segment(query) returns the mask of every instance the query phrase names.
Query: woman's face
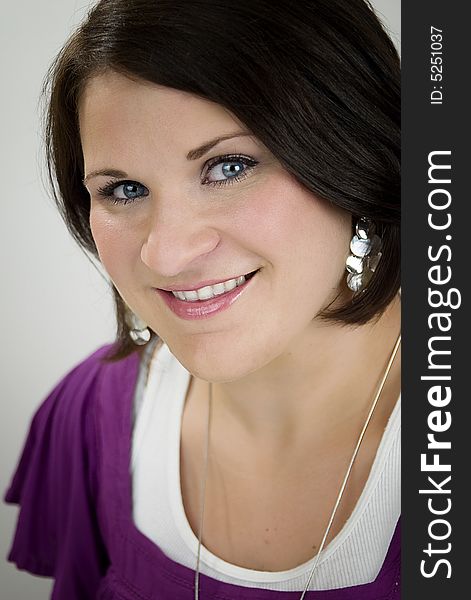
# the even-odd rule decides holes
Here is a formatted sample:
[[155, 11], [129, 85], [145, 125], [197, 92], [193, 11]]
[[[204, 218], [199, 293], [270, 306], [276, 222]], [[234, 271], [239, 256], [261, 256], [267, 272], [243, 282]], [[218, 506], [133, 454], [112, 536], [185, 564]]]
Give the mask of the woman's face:
[[317, 325], [315, 316], [345, 290], [345, 265], [351, 229], [350, 214], [319, 199], [302, 187], [226, 108], [181, 91], [143, 82], [137, 82], [115, 73], [108, 73], [89, 80], [80, 102], [80, 126], [85, 164], [86, 183], [91, 199], [90, 223], [100, 259], [124, 300], [168, 345], [185, 367], [196, 376], [213, 381], [232, 381], [262, 367], [286, 353]]

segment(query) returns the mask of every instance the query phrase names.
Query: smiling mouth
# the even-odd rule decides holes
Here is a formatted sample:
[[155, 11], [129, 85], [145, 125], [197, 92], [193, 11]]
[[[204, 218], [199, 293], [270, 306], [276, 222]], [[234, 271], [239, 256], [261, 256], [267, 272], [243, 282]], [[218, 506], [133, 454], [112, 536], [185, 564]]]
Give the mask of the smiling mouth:
[[243, 275], [212, 285], [205, 286], [196, 290], [180, 291], [173, 291], [169, 292], [177, 299], [187, 302], [195, 303], [209, 300], [219, 296], [221, 296], [241, 286], [253, 277], [258, 271], [259, 269], [250, 273]]

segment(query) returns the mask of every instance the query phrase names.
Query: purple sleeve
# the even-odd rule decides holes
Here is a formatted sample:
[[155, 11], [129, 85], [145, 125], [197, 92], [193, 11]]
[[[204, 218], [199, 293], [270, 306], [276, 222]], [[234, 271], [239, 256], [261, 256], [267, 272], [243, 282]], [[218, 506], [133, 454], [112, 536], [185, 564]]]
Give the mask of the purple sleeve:
[[95, 506], [98, 488], [95, 415], [94, 408], [100, 380], [100, 359], [104, 349], [100, 349], [77, 367], [62, 380], [40, 406], [33, 418], [20, 460], [5, 498], [6, 502], [20, 505], [16, 531], [8, 560], [16, 563], [17, 567], [38, 575], [54, 577], [55, 581], [52, 596], [53, 600], [75, 600], [95, 597], [97, 587], [106, 570], [108, 563], [107, 553], [98, 526]]

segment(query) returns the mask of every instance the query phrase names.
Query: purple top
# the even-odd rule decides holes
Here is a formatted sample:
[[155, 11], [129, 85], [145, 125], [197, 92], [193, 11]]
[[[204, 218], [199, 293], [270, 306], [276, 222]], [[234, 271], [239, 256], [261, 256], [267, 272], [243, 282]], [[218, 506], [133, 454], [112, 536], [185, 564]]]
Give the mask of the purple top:
[[[133, 399], [139, 366], [138, 353], [114, 363], [101, 362], [111, 346], [104, 346], [72, 370], [56, 387], [41, 405], [33, 419], [21, 458], [4, 501], [21, 505], [14, 541], [8, 559], [19, 567], [35, 574], [54, 577], [52, 600], [193, 600], [194, 571], [171, 560], [149, 539], [135, 527], [132, 517], [132, 486], [130, 468]], [[305, 597], [317, 600], [398, 600], [400, 596], [400, 531], [398, 523], [383, 565], [376, 579], [368, 584], [333, 590], [309, 592]], [[202, 600], [241, 600], [299, 599], [300, 592], [284, 592], [243, 587], [222, 582], [200, 574], [200, 596]]]

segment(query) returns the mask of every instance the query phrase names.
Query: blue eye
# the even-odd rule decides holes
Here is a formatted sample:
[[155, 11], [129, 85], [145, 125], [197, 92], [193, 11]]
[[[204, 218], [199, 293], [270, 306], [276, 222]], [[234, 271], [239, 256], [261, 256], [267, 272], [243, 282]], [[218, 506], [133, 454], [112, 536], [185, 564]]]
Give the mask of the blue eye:
[[137, 199], [148, 195], [149, 191], [147, 188], [138, 182], [134, 181], [119, 181], [121, 182], [112, 181], [100, 188], [98, 188], [97, 193], [101, 196], [107, 199], [111, 199], [114, 204], [125, 204], [133, 202]]
[[217, 157], [209, 162], [202, 184], [211, 185], [225, 185], [240, 181], [246, 177], [258, 163], [253, 159], [247, 156], [241, 155], [226, 155]]
[[[225, 155], [216, 157], [208, 162], [202, 183], [206, 185], [218, 186], [231, 184], [246, 178], [259, 162], [248, 156], [242, 155]], [[132, 203], [141, 198], [149, 195], [149, 190], [143, 185], [136, 181], [130, 180], [119, 181], [113, 180], [105, 184], [104, 186], [97, 189], [97, 194], [117, 205], [124, 205]]]

